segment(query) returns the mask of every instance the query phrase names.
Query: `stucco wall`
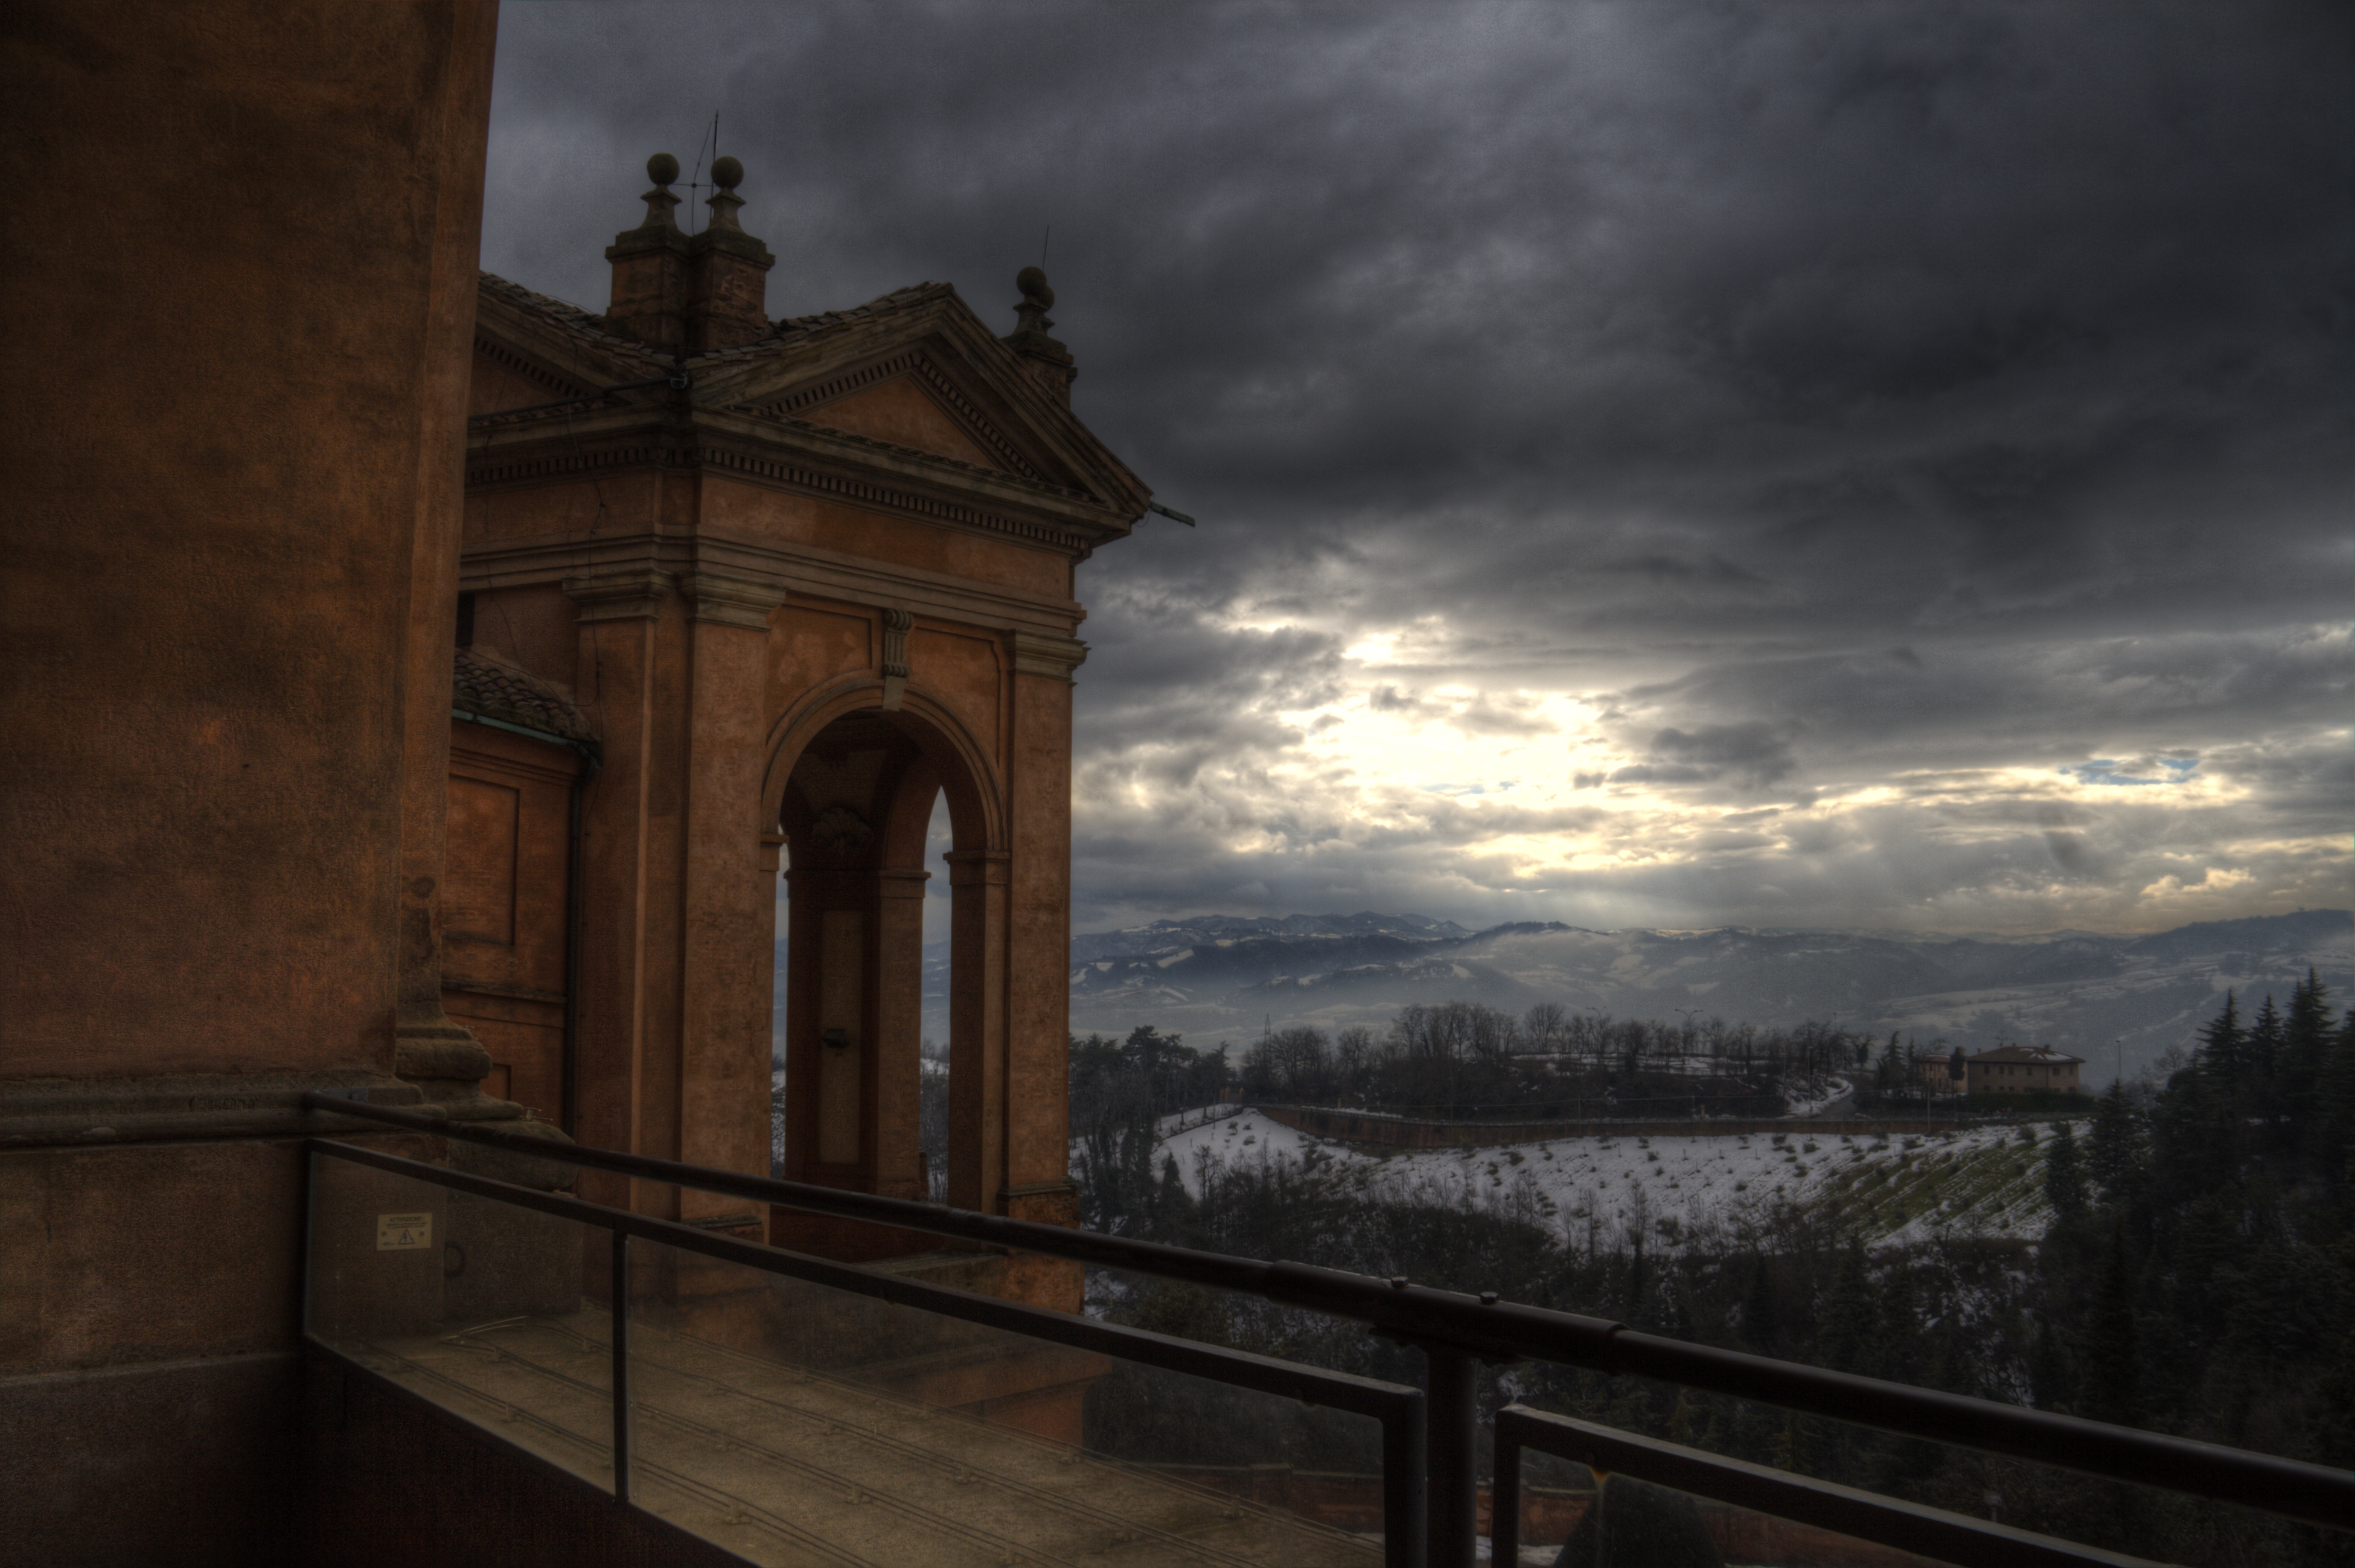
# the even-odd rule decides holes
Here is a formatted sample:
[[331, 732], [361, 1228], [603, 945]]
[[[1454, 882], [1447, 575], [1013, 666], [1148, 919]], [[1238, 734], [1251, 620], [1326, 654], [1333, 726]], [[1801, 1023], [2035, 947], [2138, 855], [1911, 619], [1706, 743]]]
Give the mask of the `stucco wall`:
[[[389, 1067], [402, 946], [426, 938], [446, 726], [446, 673], [421, 715], [418, 662], [446, 659], [461, 477], [464, 341], [472, 318], [494, 11], [477, 5], [88, 5], [27, 0], [13, 7], [0, 98], [25, 224], [7, 247], [6, 457], [4, 718], [10, 742], [0, 809], [0, 1075], [265, 1070], [363, 1062]], [[439, 647], [418, 650], [411, 633], [439, 626]]]

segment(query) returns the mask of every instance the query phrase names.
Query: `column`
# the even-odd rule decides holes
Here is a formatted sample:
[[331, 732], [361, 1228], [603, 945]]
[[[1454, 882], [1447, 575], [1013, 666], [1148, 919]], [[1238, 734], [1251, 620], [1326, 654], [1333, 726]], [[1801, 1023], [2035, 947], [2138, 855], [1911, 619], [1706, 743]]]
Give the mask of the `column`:
[[1086, 645], [1074, 639], [1015, 632], [1013, 636], [1013, 701], [1009, 776], [1008, 992], [1007, 1172], [997, 1206], [1009, 1216], [1067, 1224], [1077, 1221], [1076, 1199], [1068, 1177], [1068, 1133], [1070, 764], [1072, 673], [1086, 655]]
[[[562, 588], [577, 604], [580, 646], [577, 700], [598, 731], [602, 767], [584, 791], [579, 977], [575, 1048], [576, 1139], [595, 1147], [640, 1151], [639, 1088], [643, 1071], [648, 786], [653, 737], [651, 688], [658, 617], [675, 579], [649, 566], [567, 578]], [[628, 1181], [584, 1170], [576, 1190], [593, 1201], [632, 1207]]]
[[[762, 870], [762, 789], [769, 613], [786, 598], [781, 584], [698, 570], [681, 583], [687, 603], [688, 690], [683, 779], [681, 916], [675, 962], [678, 979], [677, 1158], [694, 1164], [765, 1175], [769, 1160], [769, 1020], [773, 917], [773, 885]], [[743, 1200], [689, 1192], [681, 1198], [681, 1218], [708, 1220], [752, 1211]]]

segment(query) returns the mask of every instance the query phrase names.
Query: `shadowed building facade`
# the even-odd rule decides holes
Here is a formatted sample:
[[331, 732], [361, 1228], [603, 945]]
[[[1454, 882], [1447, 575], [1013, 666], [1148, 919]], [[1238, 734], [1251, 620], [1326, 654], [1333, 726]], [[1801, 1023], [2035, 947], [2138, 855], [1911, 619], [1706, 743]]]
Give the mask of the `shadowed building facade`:
[[[537, 812], [525, 778], [455, 777], [451, 801], [455, 885], [525, 890], [520, 863], [579, 866], [569, 901], [539, 883], [540, 918], [570, 906], [530, 997], [452, 990], [448, 1006], [477, 1022], [509, 1085], [529, 1084], [583, 1142], [735, 1171], [768, 1171], [774, 878], [787, 877], [785, 1176], [900, 1198], [927, 1192], [917, 1125], [923, 897], [929, 878], [945, 873], [952, 893], [950, 1203], [1029, 1219], [1072, 1221], [1065, 1109], [1071, 683], [1082, 656], [1073, 569], [1144, 512], [1148, 492], [1071, 412], [1071, 355], [1048, 334], [1046, 279], [1026, 270], [1016, 332], [1001, 339], [944, 283], [906, 288], [854, 309], [773, 322], [762, 313], [769, 251], [740, 226], [735, 159], [718, 160], [709, 223], [692, 237], [676, 225], [675, 159], [653, 159], [645, 222], [615, 238], [610, 308], [598, 316], [486, 275], [475, 319], [462, 582], [473, 648], [556, 704], [549, 734], [578, 722], [594, 766], [545, 743]], [[907, 1239], [665, 1190], [634, 1200], [672, 1216], [852, 1259], [916, 1251]], [[452, 938], [453, 965], [493, 956], [514, 915], [496, 908]], [[943, 866], [922, 860], [934, 800], [944, 797], [954, 842]], [[581, 780], [575, 839], [551, 791], [559, 777]]]
[[[915, 1192], [912, 898], [931, 869], [956, 886], [959, 1130], [949, 1173], [959, 1203], [1065, 1218], [1061, 1061], [1073, 566], [1144, 510], [1144, 489], [1070, 414], [1071, 359], [1045, 334], [1041, 278], [1011, 342], [990, 334], [946, 286], [911, 289], [845, 313], [779, 323], [760, 313], [767, 257], [722, 192], [701, 235], [671, 227], [666, 189], [613, 249], [618, 310], [599, 319], [481, 276], [476, 268], [496, 11], [489, 4], [80, 6], [27, 0], [0, 42], [0, 116], [16, 133], [40, 238], [12, 249], [5, 667], [0, 684], [11, 740], [0, 804], [0, 1557], [50, 1563], [264, 1563], [302, 1558], [305, 1509], [350, 1561], [354, 1532], [517, 1519], [514, 1479], [420, 1425], [333, 1476], [303, 1457], [350, 1409], [308, 1409], [300, 1359], [307, 1138], [318, 1134], [528, 1184], [537, 1163], [302, 1108], [319, 1091], [703, 1162], [765, 1171], [773, 874], [794, 873], [796, 1175], [882, 1192]], [[452, 1209], [432, 1259], [461, 1304], [506, 1242]], [[922, 819], [941, 790], [957, 827], [949, 866], [922, 865]], [[362, 1520], [393, 1471], [434, 1492], [420, 1510]], [[462, 587], [491, 636], [453, 669]], [[1000, 1274], [969, 1282], [1050, 1300], [1068, 1281]], [[665, 1213], [667, 1192], [589, 1193]]]

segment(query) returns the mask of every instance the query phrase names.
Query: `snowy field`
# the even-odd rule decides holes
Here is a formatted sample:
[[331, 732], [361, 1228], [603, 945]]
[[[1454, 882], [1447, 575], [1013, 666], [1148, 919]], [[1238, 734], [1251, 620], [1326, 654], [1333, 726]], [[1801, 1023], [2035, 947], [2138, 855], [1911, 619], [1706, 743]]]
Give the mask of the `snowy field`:
[[1199, 1197], [1208, 1160], [1242, 1168], [1280, 1160], [1316, 1165], [1362, 1190], [1433, 1202], [1508, 1204], [1558, 1224], [1574, 1243], [1612, 1247], [1640, 1229], [1655, 1249], [1726, 1235], [1788, 1203], [1838, 1215], [1874, 1245], [1900, 1245], [1935, 1239], [2039, 1240], [2048, 1223], [2041, 1167], [2053, 1136], [2040, 1123], [2031, 1147], [2010, 1127], [1895, 1139], [1841, 1133], [1837, 1123], [1795, 1124], [1786, 1135], [1570, 1138], [1468, 1150], [1372, 1150], [1303, 1134], [1249, 1111], [1166, 1137], [1158, 1148], [1175, 1158], [1188, 1190]]

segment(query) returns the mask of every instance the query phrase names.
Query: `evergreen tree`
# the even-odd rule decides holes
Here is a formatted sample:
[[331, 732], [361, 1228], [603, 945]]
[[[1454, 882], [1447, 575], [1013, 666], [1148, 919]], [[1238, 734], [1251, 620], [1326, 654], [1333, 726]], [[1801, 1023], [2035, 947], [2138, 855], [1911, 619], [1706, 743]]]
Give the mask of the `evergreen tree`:
[[2222, 1012], [2202, 1029], [2195, 1056], [2196, 1065], [2216, 1089], [2228, 1097], [2240, 1088], [2246, 1074], [2247, 1033], [2240, 1022], [2234, 992], [2229, 989]]
[[2049, 1313], [2040, 1316], [2028, 1359], [2032, 1398], [2037, 1409], [2058, 1410], [2070, 1404], [2073, 1392], [2072, 1369], [2062, 1335]]
[[1192, 1235], [1196, 1205], [1185, 1188], [1180, 1169], [1174, 1154], [1165, 1152], [1154, 1207], [1154, 1218], [1158, 1239], [1180, 1243]]
[[2115, 1205], [2126, 1201], [2142, 1164], [2143, 1144], [2140, 1119], [2126, 1096], [2121, 1080], [2098, 1098], [2093, 1123], [2089, 1166], [2105, 1202]]
[[1902, 1094], [1913, 1087], [1912, 1054], [1901, 1043], [1898, 1032], [1892, 1030], [1877, 1065], [1875, 1088], [1882, 1094]]
[[2349, 1010], [2332, 1036], [2318, 1075], [2315, 1139], [2307, 1153], [2307, 1164], [2331, 1187], [2342, 1189], [2355, 1181], [2355, 1009]]
[[1786, 1417], [1781, 1432], [1772, 1443], [1773, 1461], [1777, 1467], [1799, 1475], [1814, 1475], [1817, 1472], [1819, 1443], [1814, 1421], [1792, 1412]]
[[2081, 1217], [2087, 1209], [2083, 1176], [2071, 1123], [2053, 1123], [2051, 1139], [2045, 1159], [2044, 1191], [2057, 1221], [2063, 1223]]
[[1913, 1269], [1902, 1259], [1892, 1265], [1881, 1292], [1876, 1332], [1852, 1370], [1870, 1375], [1913, 1383], [1923, 1362], [1922, 1333]]
[[2335, 1363], [2317, 1386], [2317, 1403], [2308, 1421], [2308, 1435], [2316, 1448], [2315, 1458], [2321, 1463], [2342, 1468], [2355, 1467], [2355, 1332], [2343, 1338]]
[[2277, 1071], [2286, 1041], [2286, 1021], [2276, 1007], [2273, 996], [2268, 992], [2245, 1037], [2243, 1060], [2245, 1071], [2259, 1080], [2269, 1078]]
[[2294, 989], [2283, 1032], [2284, 1036], [2276, 1081], [2284, 1119], [2279, 1145], [2294, 1151], [2310, 1163], [2318, 1147], [2318, 1100], [2324, 1065], [2329, 1054], [2331, 1032], [2328, 992], [2310, 968], [2307, 977]]
[[1751, 1349], [1762, 1354], [1774, 1354], [1781, 1340], [1781, 1326], [1774, 1284], [1767, 1258], [1763, 1253], [1755, 1255], [1742, 1298], [1742, 1336]]
[[1691, 1447], [1698, 1434], [1693, 1406], [1689, 1393], [1679, 1390], [1669, 1414], [1666, 1435], [1669, 1442]]
[[2278, 1141], [2274, 1133], [2283, 1108], [2279, 1094], [2279, 1074], [2286, 1050], [2286, 1022], [2269, 992], [2249, 1029], [2244, 1049], [2245, 1085], [2235, 1104], [2244, 1118], [2254, 1118], [2262, 1124], [2264, 1147], [2270, 1150]]
[[1875, 1317], [1867, 1257], [1860, 1243], [1852, 1240], [1844, 1249], [1825, 1298], [1820, 1321], [1817, 1359], [1824, 1364], [1839, 1371], [1855, 1371], [1870, 1346]]
[[[2314, 1459], [2337, 1467], [2355, 1467], [2355, 1330], [2342, 1335], [2331, 1367], [2316, 1386], [2316, 1404], [2308, 1417], [2308, 1436], [2315, 1447]], [[2342, 1238], [2336, 1247], [2343, 1288], [2355, 1293], [2355, 1239]]]
[[2078, 1414], [2101, 1421], [2134, 1425], [2140, 1420], [2142, 1406], [2133, 1284], [2123, 1223], [2112, 1226], [2111, 1241], [2076, 1360], [2081, 1370], [2082, 1397]]

